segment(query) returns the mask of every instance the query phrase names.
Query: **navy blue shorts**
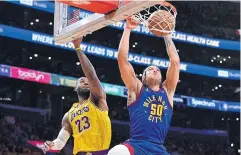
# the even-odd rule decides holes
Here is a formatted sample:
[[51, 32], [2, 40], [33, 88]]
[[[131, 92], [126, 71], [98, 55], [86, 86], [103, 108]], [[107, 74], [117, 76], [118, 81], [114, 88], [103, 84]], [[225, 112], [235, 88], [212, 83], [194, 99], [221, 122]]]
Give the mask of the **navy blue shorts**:
[[122, 144], [125, 145], [127, 148], [128, 146], [129, 151], [131, 154], [132, 155], [170, 155], [166, 150], [166, 148], [162, 145], [157, 144], [141, 140], [136, 140], [130, 139], [126, 141]]

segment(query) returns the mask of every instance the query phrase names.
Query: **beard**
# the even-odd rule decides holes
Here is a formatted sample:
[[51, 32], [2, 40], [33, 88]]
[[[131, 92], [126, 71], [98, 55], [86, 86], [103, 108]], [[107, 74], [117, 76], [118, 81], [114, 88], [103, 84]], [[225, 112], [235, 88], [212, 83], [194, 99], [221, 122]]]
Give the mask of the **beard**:
[[79, 96], [85, 99], [88, 99], [90, 95], [90, 89], [84, 88], [77, 88], [77, 91], [76, 89], [78, 96]]

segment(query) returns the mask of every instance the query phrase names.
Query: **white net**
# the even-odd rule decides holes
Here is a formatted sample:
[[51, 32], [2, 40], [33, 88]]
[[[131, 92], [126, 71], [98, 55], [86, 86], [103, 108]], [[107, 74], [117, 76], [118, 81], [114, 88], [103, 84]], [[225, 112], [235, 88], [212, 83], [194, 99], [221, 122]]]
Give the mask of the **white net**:
[[174, 6], [167, 2], [161, 2], [161, 3], [144, 10], [133, 15], [131, 18], [134, 21], [136, 21], [143, 25], [144, 27], [148, 28], [151, 32], [162, 33], [167, 33], [167, 34], [175, 31], [176, 16], [177, 14], [176, 8]]

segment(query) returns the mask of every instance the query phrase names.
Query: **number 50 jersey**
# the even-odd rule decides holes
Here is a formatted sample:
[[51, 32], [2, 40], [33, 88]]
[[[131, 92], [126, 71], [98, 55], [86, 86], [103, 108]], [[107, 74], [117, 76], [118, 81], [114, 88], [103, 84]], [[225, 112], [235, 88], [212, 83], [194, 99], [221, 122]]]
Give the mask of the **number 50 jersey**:
[[111, 124], [110, 120], [108, 116], [108, 111], [102, 110], [97, 107], [90, 99], [84, 101], [81, 105], [78, 103], [74, 103], [68, 113], [68, 118], [71, 125], [74, 139], [74, 145], [73, 154], [77, 154], [79, 152], [91, 152], [104, 150], [108, 149], [111, 141]]
[[156, 144], [162, 145], [163, 144], [169, 128], [173, 112], [166, 93], [165, 89], [161, 87], [159, 91], [154, 91], [149, 88], [143, 86], [139, 95], [139, 96], [136, 101], [129, 106], [128, 107], [129, 112], [130, 116], [130, 138], [136, 140], [142, 140]]

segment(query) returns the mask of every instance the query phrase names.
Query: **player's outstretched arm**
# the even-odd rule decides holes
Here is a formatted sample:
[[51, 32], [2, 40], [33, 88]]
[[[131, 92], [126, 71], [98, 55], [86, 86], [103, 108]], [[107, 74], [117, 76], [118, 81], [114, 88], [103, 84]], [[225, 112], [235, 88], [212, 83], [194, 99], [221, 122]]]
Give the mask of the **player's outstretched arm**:
[[119, 68], [121, 75], [121, 77], [125, 85], [128, 89], [130, 92], [130, 90], [135, 92], [139, 91], [137, 90], [138, 86], [138, 82], [139, 84], [140, 82], [136, 77], [134, 70], [132, 66], [128, 61], [128, 60], [129, 42], [131, 30], [137, 27], [138, 25], [138, 24], [133, 22], [129, 19], [127, 19], [127, 23], [126, 28], [125, 28], [119, 45], [118, 54], [118, 62]]
[[80, 48], [80, 44], [82, 40], [82, 38], [81, 38], [74, 41], [73, 41], [79, 60], [81, 64], [82, 69], [85, 75], [88, 80], [90, 86], [91, 94], [91, 99], [96, 103], [105, 103], [100, 107], [104, 110], [108, 110], [108, 108], [106, 102], [106, 95], [97, 76], [96, 72], [93, 66], [87, 57], [82, 51]]
[[180, 65], [180, 61], [179, 56], [177, 52], [176, 48], [171, 38], [171, 35], [167, 35], [169, 36], [164, 37], [165, 45], [166, 43], [167, 52], [169, 57], [170, 63], [169, 67], [167, 71], [165, 85], [167, 88], [168, 93], [173, 96], [175, 92], [177, 84], [179, 79]]
[[46, 141], [44, 144], [42, 149], [44, 153], [45, 153], [52, 149], [53, 150], [60, 150], [64, 147], [68, 140], [72, 132], [71, 126], [68, 119], [68, 113], [66, 113], [63, 118], [62, 121], [62, 127], [57, 138], [55, 140], [51, 141]]

